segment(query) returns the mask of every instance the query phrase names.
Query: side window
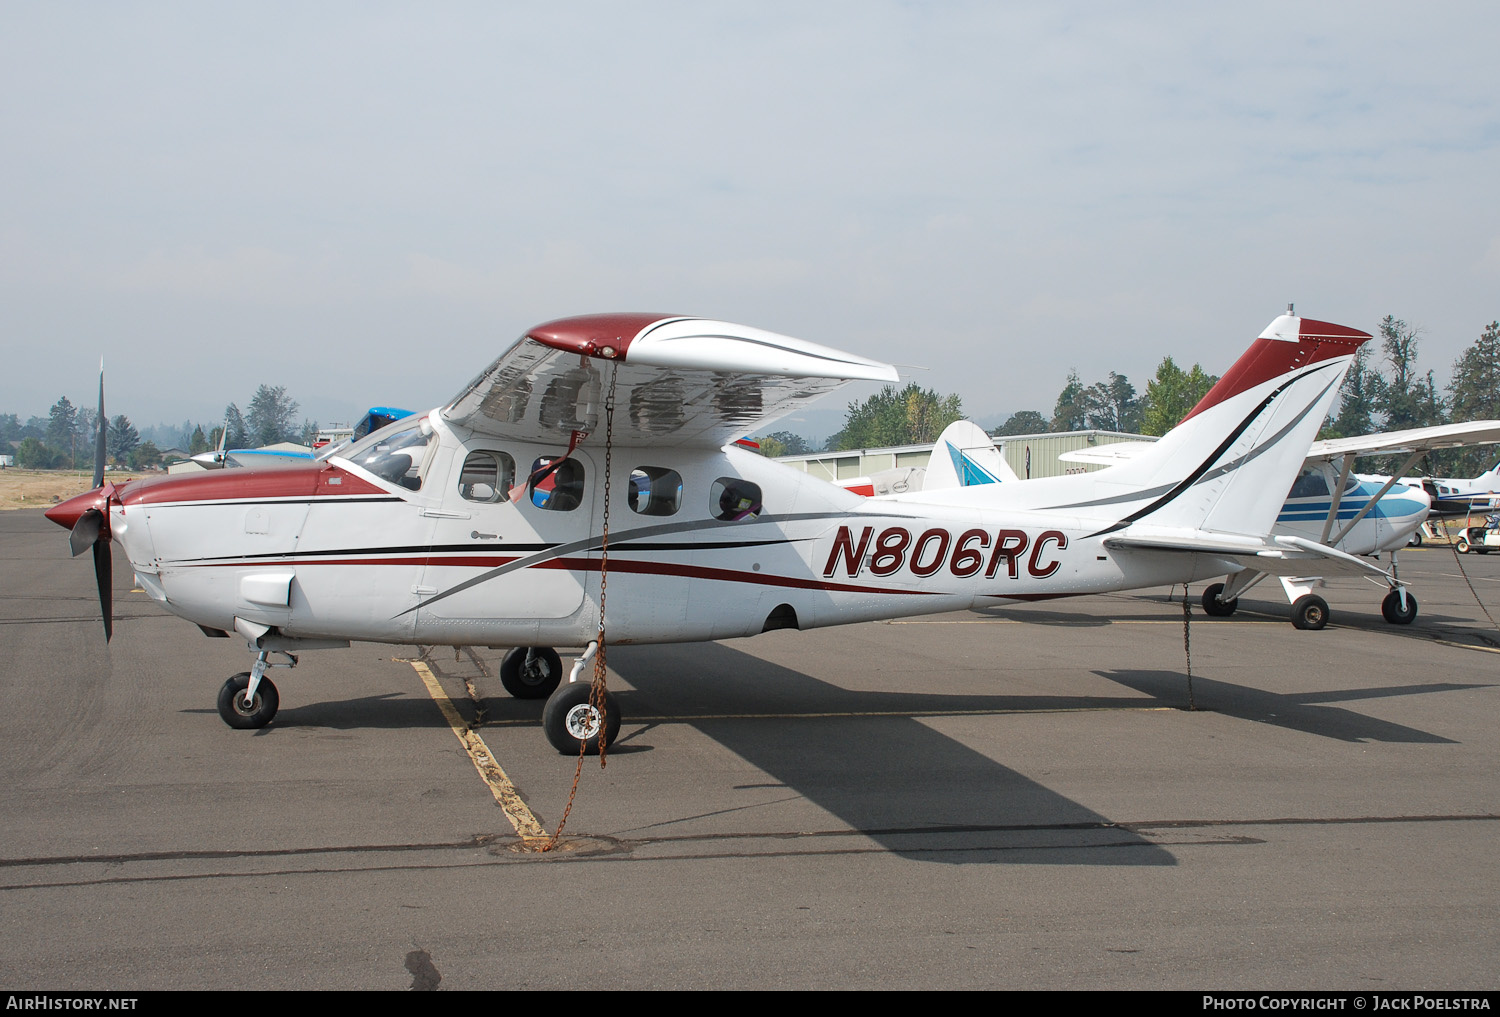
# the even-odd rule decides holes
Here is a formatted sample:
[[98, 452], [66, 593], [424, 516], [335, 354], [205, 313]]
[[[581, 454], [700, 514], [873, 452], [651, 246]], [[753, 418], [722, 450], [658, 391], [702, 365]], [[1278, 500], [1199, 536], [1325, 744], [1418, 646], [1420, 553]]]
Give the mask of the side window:
[[710, 488], [710, 512], [719, 520], [737, 520], [754, 519], [762, 512], [761, 489], [751, 482], [737, 478], [718, 478]]
[[542, 457], [536, 460], [528, 480], [528, 491], [533, 505], [547, 510], [568, 511], [576, 508], [581, 504], [584, 484], [584, 470], [581, 463], [572, 458]]
[[461, 496], [466, 500], [483, 503], [497, 503], [505, 500], [514, 483], [515, 465], [513, 458], [503, 451], [472, 451], [466, 458], [460, 475], [458, 487]]
[[682, 479], [679, 473], [670, 469], [651, 467], [639, 467], [632, 471], [629, 481], [628, 503], [633, 512], [645, 515], [669, 516], [679, 512], [682, 500]]

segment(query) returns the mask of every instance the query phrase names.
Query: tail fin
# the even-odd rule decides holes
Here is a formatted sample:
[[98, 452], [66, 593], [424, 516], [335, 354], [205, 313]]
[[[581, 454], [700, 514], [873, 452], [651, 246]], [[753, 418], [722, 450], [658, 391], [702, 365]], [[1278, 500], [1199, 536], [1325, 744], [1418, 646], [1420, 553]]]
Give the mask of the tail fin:
[[949, 425], [938, 438], [928, 464], [922, 490], [929, 491], [1017, 481], [1017, 477], [986, 432], [970, 421], [960, 420]]
[[[1134, 502], [1125, 517], [1108, 529], [1119, 530], [1129, 526], [1196, 530], [1264, 536], [1268, 533], [1335, 397], [1353, 355], [1371, 336], [1356, 329], [1289, 315], [1278, 316], [1178, 426], [1129, 463], [1094, 475], [1104, 487], [1120, 490], [1119, 503]], [[1138, 488], [1131, 498], [1119, 484]]]

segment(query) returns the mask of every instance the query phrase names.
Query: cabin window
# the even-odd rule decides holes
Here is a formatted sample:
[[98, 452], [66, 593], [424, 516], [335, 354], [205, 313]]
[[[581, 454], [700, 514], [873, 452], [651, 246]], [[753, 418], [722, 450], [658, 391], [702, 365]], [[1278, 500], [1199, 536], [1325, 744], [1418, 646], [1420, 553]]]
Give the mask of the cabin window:
[[485, 450], [471, 452], [464, 462], [458, 485], [459, 492], [464, 499], [475, 502], [494, 504], [505, 500], [514, 484], [515, 474], [515, 463], [511, 456], [503, 452]]
[[554, 457], [540, 457], [535, 461], [528, 480], [528, 491], [533, 505], [544, 509], [558, 511], [569, 511], [578, 507], [582, 501], [584, 482], [584, 468], [577, 459]]
[[754, 519], [762, 512], [762, 499], [760, 486], [739, 478], [719, 478], [713, 484], [710, 491], [710, 510], [716, 519], [731, 521]]
[[639, 467], [632, 471], [629, 481], [628, 503], [630, 508], [638, 514], [658, 516], [669, 516], [677, 513], [681, 506], [683, 485], [681, 475], [672, 469], [652, 467]]

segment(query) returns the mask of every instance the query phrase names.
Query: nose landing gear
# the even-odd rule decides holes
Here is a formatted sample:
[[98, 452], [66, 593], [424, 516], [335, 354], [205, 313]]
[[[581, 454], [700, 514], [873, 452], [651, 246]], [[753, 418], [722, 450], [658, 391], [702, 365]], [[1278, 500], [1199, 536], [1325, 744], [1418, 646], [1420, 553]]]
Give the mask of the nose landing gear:
[[[279, 708], [279, 694], [274, 684], [263, 676], [269, 667], [296, 667], [298, 657], [284, 651], [260, 651], [250, 672], [244, 672], [231, 676], [220, 689], [216, 704], [221, 718], [228, 726], [238, 729], [257, 729], [265, 726], [273, 719]], [[284, 662], [270, 660], [273, 652], [287, 658]]]

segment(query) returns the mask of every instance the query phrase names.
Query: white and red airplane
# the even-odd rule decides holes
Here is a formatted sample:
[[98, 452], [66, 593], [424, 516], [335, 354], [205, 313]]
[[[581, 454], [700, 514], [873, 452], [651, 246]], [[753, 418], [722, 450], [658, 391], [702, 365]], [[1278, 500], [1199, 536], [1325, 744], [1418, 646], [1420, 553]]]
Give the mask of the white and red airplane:
[[[514, 647], [502, 663], [502, 681], [514, 696], [548, 699], [543, 728], [560, 751], [595, 750], [619, 728], [612, 697], [589, 703], [590, 683], [575, 680], [602, 637], [617, 643], [697, 641], [1194, 581], [1246, 566], [1294, 576], [1349, 556], [1308, 539], [1272, 535], [1272, 527], [1364, 332], [1290, 315], [1276, 317], [1182, 424], [1128, 463], [1096, 473], [866, 498], [733, 445], [734, 440], [851, 380], [896, 381], [890, 365], [753, 328], [693, 317], [622, 313], [566, 318], [533, 328], [445, 406], [391, 425], [299, 469], [220, 471], [107, 484], [52, 508], [47, 517], [70, 530], [74, 554], [94, 545], [107, 633], [109, 541], [120, 542], [147, 594], [212, 637], [237, 632], [257, 656], [252, 670], [228, 679], [219, 695], [219, 712], [232, 727], [259, 728], [275, 716], [279, 695], [264, 673], [276, 655], [367, 640], [393, 643]], [[566, 685], [554, 646], [587, 646]], [[1327, 612], [1311, 594], [1298, 609]]]

